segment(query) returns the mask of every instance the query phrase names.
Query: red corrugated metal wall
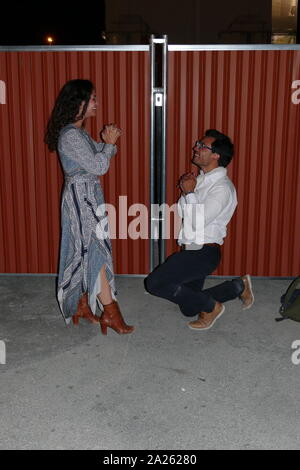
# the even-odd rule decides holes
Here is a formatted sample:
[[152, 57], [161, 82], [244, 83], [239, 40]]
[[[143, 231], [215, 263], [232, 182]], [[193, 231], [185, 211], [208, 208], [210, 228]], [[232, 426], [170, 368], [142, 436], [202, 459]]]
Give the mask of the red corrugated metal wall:
[[[97, 119], [87, 123], [87, 130], [99, 141], [98, 134], [104, 123], [116, 122], [123, 130], [117, 156], [113, 159], [109, 172], [102, 179], [106, 202], [114, 205], [119, 213], [119, 196], [127, 196], [127, 206], [139, 202], [149, 206], [150, 191], [149, 156], [150, 75], [149, 53], [144, 51], [30, 51], [23, 52], [2, 51], [0, 55], [0, 80], [5, 83], [6, 91], [5, 104], [0, 104], [1, 201], [0, 210], [0, 272], [13, 273], [57, 273], [60, 229], [60, 198], [63, 179], [59, 163], [55, 154], [49, 154], [43, 140], [46, 123], [58, 92], [65, 81], [75, 78], [90, 78], [95, 84], [99, 105]], [[119, 274], [136, 274], [149, 272], [149, 240], [124, 240], [113, 240], [115, 271]], [[129, 223], [134, 217], [128, 217]]]
[[[230, 224], [223, 251], [223, 261], [215, 275], [239, 275], [247, 272], [261, 276], [295, 276], [300, 274], [300, 247], [299, 243], [300, 223], [300, 168], [299, 159], [300, 137], [300, 106], [292, 103], [292, 82], [300, 79], [300, 51], [256, 50], [258, 51], [174, 51], [169, 53], [168, 122], [167, 197], [167, 202], [171, 204], [180, 197], [176, 184], [180, 175], [195, 168], [190, 161], [194, 142], [209, 128], [217, 128], [230, 136], [235, 144], [235, 156], [229, 167], [229, 175], [237, 188], [239, 203], [236, 213]], [[168, 254], [178, 249], [174, 240], [167, 243]]]
[[[300, 79], [300, 51], [219, 51], [169, 52], [167, 185], [167, 201], [171, 206], [179, 195], [175, 186], [180, 175], [190, 169], [191, 148], [195, 140], [208, 128], [214, 127], [232, 136], [236, 149], [235, 157], [229, 168], [229, 173], [237, 188], [239, 201], [238, 209], [230, 225], [223, 252], [223, 263], [215, 274], [236, 275], [246, 272], [263, 276], [294, 276], [300, 273], [300, 249], [298, 241], [300, 204], [299, 123], [299, 105], [292, 104], [292, 82]], [[0, 104], [1, 201], [0, 208], [0, 272], [29, 273], [57, 273], [59, 238], [59, 215], [60, 197], [63, 179], [56, 155], [49, 155], [43, 141], [45, 126], [57, 93], [65, 81], [76, 77], [91, 78], [95, 83], [100, 106], [96, 120], [90, 121], [88, 129], [95, 139], [103, 123], [116, 121], [123, 129], [118, 153], [111, 166], [109, 173], [102, 178], [106, 201], [116, 206], [118, 212], [125, 211], [118, 206], [119, 195], [127, 196], [127, 207], [138, 202], [149, 206], [149, 144], [150, 140], [149, 53], [141, 51], [94, 51], [12, 52], [0, 52], [0, 80], [6, 84], [6, 104]], [[149, 271], [149, 240], [113, 240], [115, 271], [120, 274], [141, 274]], [[171, 241], [167, 243], [168, 254], [176, 250], [176, 243]]]

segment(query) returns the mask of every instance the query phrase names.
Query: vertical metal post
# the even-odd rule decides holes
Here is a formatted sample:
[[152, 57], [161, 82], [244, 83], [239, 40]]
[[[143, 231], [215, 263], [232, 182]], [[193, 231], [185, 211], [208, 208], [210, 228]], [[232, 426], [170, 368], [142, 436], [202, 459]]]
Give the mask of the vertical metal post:
[[166, 256], [165, 241], [165, 212], [164, 205], [166, 202], [166, 131], [167, 109], [167, 54], [168, 44], [166, 34], [161, 38], [155, 38], [152, 34], [150, 43], [151, 59], [151, 184], [151, 193], [150, 197], [151, 203], [151, 225], [150, 256], [150, 270], [152, 271], [156, 266], [164, 261]]
[[300, 2], [297, 0], [297, 7], [296, 5], [297, 11], [297, 17], [296, 34], [296, 44], [300, 44]]

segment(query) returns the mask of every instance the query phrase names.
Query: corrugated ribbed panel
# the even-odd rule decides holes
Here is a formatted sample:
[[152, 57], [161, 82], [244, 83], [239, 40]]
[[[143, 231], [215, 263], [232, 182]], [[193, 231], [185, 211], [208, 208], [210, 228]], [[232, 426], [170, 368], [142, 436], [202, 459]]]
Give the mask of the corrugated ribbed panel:
[[[292, 82], [300, 79], [300, 56], [298, 51], [205, 51], [184, 52], [169, 52], [168, 139], [167, 181], [168, 201], [172, 205], [180, 194], [174, 189], [179, 176], [190, 168], [191, 149], [194, 141], [208, 128], [215, 127], [230, 135], [235, 143], [236, 155], [228, 171], [238, 191], [239, 207], [230, 225], [224, 248], [223, 262], [216, 274], [237, 275], [248, 271], [254, 275], [277, 276], [294, 276], [300, 273], [299, 220], [300, 207], [299, 122], [299, 106], [292, 103]], [[147, 52], [117, 51], [74, 52], [54, 51], [50, 52], [0, 52], [0, 80], [6, 85], [6, 104], [0, 104], [1, 203], [0, 208], [0, 272], [56, 272], [58, 259], [60, 195], [63, 181], [60, 167], [56, 155], [49, 155], [43, 142], [45, 126], [58, 91], [66, 80], [79, 77], [90, 78], [95, 82], [100, 105], [97, 120], [91, 121], [88, 128], [95, 140], [103, 123], [116, 121], [123, 130], [118, 153], [108, 174], [102, 178], [106, 201], [116, 206], [118, 213], [126, 211], [131, 204], [139, 202], [149, 206], [149, 61]], [[134, 274], [149, 272], [149, 241], [113, 240], [115, 272]], [[118, 200], [121, 195], [127, 196], [127, 207], [119, 207]], [[176, 249], [176, 242], [167, 242], [169, 253]]]
[[[300, 247], [299, 243], [300, 223], [300, 175], [299, 152], [300, 145], [299, 120], [300, 106], [292, 103], [292, 82], [300, 79], [300, 51], [182, 51], [169, 53], [168, 123], [167, 202], [171, 205], [179, 196], [179, 191], [175, 187], [180, 175], [197, 167], [191, 165], [192, 148], [196, 139], [202, 136], [206, 129], [215, 128], [230, 136], [235, 144], [235, 156], [229, 167], [229, 175], [237, 188], [239, 204], [235, 215], [230, 224], [223, 251], [223, 262], [215, 274], [222, 275], [240, 275], [247, 272], [260, 276], [295, 276], [300, 274]], [[168, 254], [178, 249], [174, 240], [167, 243]]]
[[[6, 103], [0, 105], [1, 199], [0, 230], [0, 272], [27, 273], [57, 273], [58, 262], [60, 227], [60, 199], [63, 180], [61, 169], [56, 154], [49, 154], [43, 142], [45, 127], [59, 89], [67, 80], [75, 78], [90, 78], [95, 84], [99, 105], [97, 119], [87, 123], [87, 128], [95, 140], [99, 140], [98, 133], [104, 123], [116, 122], [123, 130], [117, 155], [113, 160], [108, 174], [102, 178], [106, 202], [114, 205], [119, 216], [119, 196], [127, 196], [127, 206], [137, 202], [149, 205], [150, 190], [149, 177], [149, 117], [150, 113], [149, 94], [149, 53], [140, 51], [93, 51], [13, 52], [0, 52], [0, 79], [6, 86]], [[119, 274], [136, 274], [149, 272], [149, 240], [113, 240], [115, 272]]]

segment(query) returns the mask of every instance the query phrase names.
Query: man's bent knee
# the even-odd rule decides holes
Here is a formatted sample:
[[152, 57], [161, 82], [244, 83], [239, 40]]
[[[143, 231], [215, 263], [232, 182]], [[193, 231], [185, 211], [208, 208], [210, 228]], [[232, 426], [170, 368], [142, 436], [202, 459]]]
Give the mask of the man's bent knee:
[[145, 278], [144, 283], [146, 291], [153, 295], [165, 298], [167, 293], [173, 292], [173, 286], [172, 286], [165, 282], [161, 282], [163, 281], [154, 274], [156, 273], [151, 273]]
[[150, 293], [150, 294], [157, 295], [159, 288], [158, 290], [159, 285], [158, 284], [155, 280], [151, 274], [144, 279], [144, 283], [146, 291]]

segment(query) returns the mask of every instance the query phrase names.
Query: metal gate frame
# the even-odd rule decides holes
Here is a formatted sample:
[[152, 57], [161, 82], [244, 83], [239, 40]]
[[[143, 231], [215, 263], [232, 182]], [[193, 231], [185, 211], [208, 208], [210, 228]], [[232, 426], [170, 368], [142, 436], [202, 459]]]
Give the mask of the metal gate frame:
[[47, 52], [64, 51], [143, 51], [150, 52], [151, 70], [151, 89], [149, 90], [151, 115], [150, 120], [151, 124], [150, 137], [150, 202], [151, 206], [150, 225], [150, 241], [149, 245], [150, 257], [150, 271], [158, 264], [163, 262], [166, 256], [166, 240], [164, 239], [166, 218], [163, 210], [158, 213], [153, 210], [154, 205], [161, 206], [166, 203], [166, 187], [167, 139], [168, 83], [168, 58], [169, 52], [184, 51], [277, 51], [300, 51], [300, 45], [168, 45], [168, 36], [156, 37], [152, 35], [149, 46], [145, 45], [133, 46], [32, 46], [24, 47], [14, 46], [8, 47], [0, 46], [0, 52], [18, 52], [43, 51]]
[[[95, 138], [104, 122], [112, 122], [114, 118], [123, 128], [124, 132], [119, 144], [118, 164], [114, 158], [111, 166], [117, 165], [116, 170], [103, 177], [103, 188], [106, 195], [106, 202], [116, 207], [116, 240], [112, 240], [114, 257], [115, 272], [120, 275], [139, 275], [149, 273], [149, 238], [142, 233], [138, 240], [133, 240], [127, 230], [133, 217], [137, 220], [138, 214], [132, 204], [141, 203], [148, 208], [150, 195], [150, 167], [149, 163], [150, 139], [150, 45], [133, 46], [23, 46], [0, 47], [1, 60], [0, 91], [1, 95], [0, 118], [0, 130], [1, 136], [0, 151], [2, 155], [0, 218], [0, 260], [2, 273], [37, 274], [56, 273], [59, 241], [59, 202], [62, 185], [62, 173], [57, 157], [49, 155], [43, 140], [45, 127], [57, 93], [65, 81], [79, 76], [91, 78], [98, 86], [98, 96], [100, 103], [96, 119], [87, 121], [87, 128]], [[139, 219], [145, 216], [142, 212]]]
[[[297, 243], [295, 247], [295, 239], [294, 232], [298, 231], [299, 224], [296, 226], [296, 214], [293, 215], [297, 202], [297, 207], [299, 207], [300, 194], [297, 190], [297, 195], [293, 197], [293, 207], [288, 209], [288, 214], [285, 214], [285, 221], [287, 225], [289, 221], [292, 227], [289, 229], [286, 224], [283, 229], [280, 225], [279, 216], [276, 215], [277, 218], [275, 223], [275, 216], [272, 221], [272, 225], [276, 224], [275, 229], [277, 232], [275, 242], [274, 238], [268, 241], [267, 235], [268, 229], [267, 225], [270, 220], [263, 222], [266, 226], [261, 234], [260, 239], [264, 239], [267, 242], [263, 246], [259, 246], [259, 249], [255, 251], [247, 250], [247, 240], [254, 245], [259, 238], [255, 235], [249, 237], [247, 233], [246, 227], [243, 227], [243, 215], [239, 223], [239, 239], [243, 238], [243, 243], [245, 240], [245, 249], [241, 246], [235, 246], [234, 241], [231, 236], [225, 246], [225, 253], [227, 249], [225, 264], [225, 268], [220, 270], [220, 274], [228, 276], [229, 275], [240, 275], [240, 271], [242, 271], [245, 263], [232, 259], [241, 256], [246, 258], [247, 254], [251, 257], [253, 252], [253, 263], [249, 261], [247, 266], [250, 266], [251, 272], [259, 277], [289, 277], [292, 275], [297, 275], [300, 268], [300, 251]], [[209, 53], [212, 51], [217, 51], [219, 59], [223, 60], [223, 52], [231, 51], [239, 53], [239, 51], [246, 51], [244, 55], [252, 57], [252, 62], [256, 56], [251, 56], [251, 52], [256, 53], [257, 51], [259, 56], [259, 51], [270, 51], [271, 55], [273, 51], [286, 51], [287, 54], [290, 51], [300, 51], [300, 45], [286, 45], [168, 45], [167, 50], [168, 52], [164, 66], [167, 70], [166, 75], [170, 74], [170, 53], [177, 52], [190, 53], [201, 51]], [[280, 117], [275, 130], [271, 127], [271, 131], [276, 133], [276, 129], [281, 135], [285, 126], [284, 117], [285, 113], [293, 113], [294, 118], [299, 115], [299, 111], [297, 110], [290, 111], [289, 105], [290, 101], [285, 103], [285, 106], [283, 110], [282, 104], [277, 108], [273, 108], [284, 114]], [[294, 63], [285, 58], [286, 56], [278, 54], [277, 58], [272, 56], [271, 57], [271, 61], [272, 65], [275, 64], [274, 69], [278, 71], [276, 67], [281, 59], [286, 67], [290, 63], [292, 64], [293, 68], [298, 70], [298, 79], [300, 79], [299, 61], [297, 57]], [[160, 263], [163, 261], [166, 251], [166, 241], [161, 238], [159, 241], [151, 240], [152, 246], [153, 246], [152, 253], [155, 249], [155, 244], [159, 244], [159, 254], [158, 258]], [[294, 174], [292, 169], [285, 171], [285, 189], [289, 184], [288, 179], [293, 177], [293, 183], [295, 188], [295, 180], [297, 172], [299, 173], [299, 165], [295, 159]], [[167, 158], [167, 153], [171, 151], [169, 144], [175, 145], [174, 142], [167, 142], [167, 132], [166, 128], [161, 134], [165, 136], [166, 140], [161, 142], [161, 148], [168, 148], [168, 152], [166, 151], [161, 155]], [[166, 181], [164, 181], [160, 191], [161, 197], [158, 204], [163, 204], [167, 202], [165, 196]], [[281, 97], [279, 89], [275, 89], [276, 95], [278, 94], [279, 103], [283, 101], [287, 98], [287, 85], [291, 86], [281, 80], [280, 83], [285, 85], [285, 98]], [[161, 163], [161, 172], [165, 172], [167, 167], [167, 161], [163, 159], [158, 158], [155, 160]], [[290, 247], [285, 249], [284, 252], [279, 255], [278, 251], [284, 242], [284, 239]], [[293, 138], [294, 144], [290, 147], [294, 153], [298, 152], [298, 147], [296, 143], [299, 139], [297, 138]], [[164, 213], [162, 212], [159, 219], [159, 223], [164, 227], [166, 221]], [[170, 107], [170, 96], [167, 97], [167, 92], [169, 91], [168, 95], [175, 90], [166, 90], [166, 95], [164, 99], [164, 103], [168, 103]], [[254, 203], [257, 208], [257, 202], [252, 194], [250, 197], [250, 203], [253, 211]], [[280, 211], [283, 212], [284, 202], [279, 202], [278, 197], [275, 197], [276, 201], [275, 202], [280, 204]], [[279, 170], [275, 167], [274, 172], [275, 170], [274, 180], [277, 184], [279, 178], [277, 174]], [[152, 226], [156, 227], [156, 233], [157, 231], [157, 221], [154, 217], [152, 221]], [[292, 75], [287, 67], [285, 72], [287, 79]], [[259, 216], [262, 220], [266, 210], [265, 207]], [[241, 200], [243, 199], [243, 195], [246, 199], [250, 196], [247, 193], [241, 194]], [[257, 220], [258, 216], [251, 213], [250, 216], [251, 221], [255, 217]], [[234, 220], [233, 224], [230, 224], [229, 230], [237, 224]], [[170, 180], [169, 180], [167, 188], [175, 182]], [[281, 142], [280, 137], [276, 136], [276, 142]], [[159, 233], [164, 234], [164, 228], [161, 228]], [[181, 70], [177, 70], [178, 74], [185, 73]], [[280, 118], [282, 118], [282, 125], [280, 128]], [[257, 198], [264, 197], [265, 192]], [[153, 262], [151, 268], [156, 267]], [[183, 61], [187, 60], [185, 54]], [[170, 203], [175, 202], [174, 197]], [[174, 86], [174, 84], [169, 83], [169, 86]], [[236, 166], [234, 166], [233, 171], [236, 171]], [[278, 156], [277, 158], [277, 163], [280, 161]], [[262, 256], [264, 256], [264, 260], [262, 262]], [[174, 158], [173, 151], [172, 153], [172, 158]], [[288, 135], [291, 136], [291, 130]], [[229, 251], [231, 254], [231, 261], [230, 258]], [[168, 127], [172, 124], [169, 122]], [[244, 175], [242, 179], [243, 179], [247, 176]], [[270, 54], [269, 55], [268, 62], [269, 63]], [[218, 60], [215, 56], [214, 60]], [[155, 89], [151, 92], [155, 93]], [[257, 99], [255, 102], [257, 107]], [[296, 121], [298, 124], [298, 116]], [[277, 248], [277, 256], [275, 254]], [[164, 125], [167, 125], [166, 120]], [[230, 166], [229, 171], [232, 171]], [[252, 249], [255, 250], [255, 245]], [[152, 180], [154, 177], [152, 173]], [[281, 255], [281, 262], [279, 259]], [[263, 272], [266, 274], [259, 274]], [[175, 112], [174, 115], [178, 116]], [[239, 250], [236, 252], [236, 248]], [[151, 259], [153, 261], [153, 255]], [[290, 201], [291, 196], [289, 196]]]

